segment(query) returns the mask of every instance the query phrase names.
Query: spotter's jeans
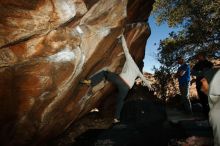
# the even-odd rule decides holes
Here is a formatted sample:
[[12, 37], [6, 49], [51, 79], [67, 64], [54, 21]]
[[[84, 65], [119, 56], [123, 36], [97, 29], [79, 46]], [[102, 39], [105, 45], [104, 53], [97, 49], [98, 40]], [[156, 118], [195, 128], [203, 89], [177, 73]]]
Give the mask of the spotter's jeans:
[[191, 113], [192, 111], [191, 103], [189, 99], [189, 82], [181, 85], [179, 85], [179, 89], [181, 94], [181, 103], [183, 103], [185, 111]]

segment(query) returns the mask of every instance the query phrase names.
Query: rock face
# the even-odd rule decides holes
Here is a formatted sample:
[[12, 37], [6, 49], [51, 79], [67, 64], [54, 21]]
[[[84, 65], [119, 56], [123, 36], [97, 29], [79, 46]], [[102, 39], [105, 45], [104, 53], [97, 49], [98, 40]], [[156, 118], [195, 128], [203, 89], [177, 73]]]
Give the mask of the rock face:
[[[114, 72], [120, 71], [125, 61], [124, 56], [116, 56], [123, 51], [120, 43], [117, 38], [123, 31], [131, 53], [139, 66], [143, 67], [144, 50], [146, 41], [150, 34], [150, 29], [146, 22], [153, 5], [154, 0], [145, 1], [145, 0], [58, 0], [0, 0], [0, 102], [0, 145], [14, 146], [15, 145], [39, 145], [50, 138], [58, 135], [64, 131], [71, 124], [95, 107], [108, 103], [109, 98], [114, 95], [114, 90], [113, 86], [106, 83], [100, 83], [96, 88], [95, 95], [91, 97], [85, 96], [88, 87], [79, 84], [80, 80], [87, 77], [104, 68]], [[110, 105], [106, 107], [112, 108]]]

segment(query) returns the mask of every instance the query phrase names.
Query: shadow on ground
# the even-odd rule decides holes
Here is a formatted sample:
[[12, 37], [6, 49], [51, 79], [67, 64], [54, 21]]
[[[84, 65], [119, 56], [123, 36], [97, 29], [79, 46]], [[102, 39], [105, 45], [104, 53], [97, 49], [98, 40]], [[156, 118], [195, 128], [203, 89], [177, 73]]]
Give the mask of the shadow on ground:
[[[96, 126], [96, 128], [88, 128], [83, 134], [79, 134], [76, 138], [71, 133], [76, 134], [78, 129], [72, 129], [69, 133], [67, 138], [62, 138], [65, 136], [61, 136], [60, 139], [54, 141], [47, 146], [115, 146], [173, 146], [181, 146], [185, 145], [189, 146], [193, 146], [192, 143], [201, 143], [201, 146], [205, 143], [206, 146], [212, 146], [212, 130], [206, 118], [201, 114], [201, 110], [196, 110], [193, 115], [186, 114], [178, 108], [172, 107], [173, 108], [167, 107], [162, 103], [158, 101], [153, 92], [150, 92], [143, 87], [139, 87], [135, 86], [130, 92], [126, 100], [122, 110], [121, 115], [120, 123], [116, 124], [106, 127]], [[98, 113], [90, 113], [89, 122], [87, 119], [87, 124], [93, 125], [97, 125], [95, 120], [93, 119], [91, 115], [98, 115]], [[79, 128], [80, 126], [74, 126]], [[107, 124], [101, 124], [104, 125], [109, 125]], [[78, 122], [81, 124], [83, 122]], [[71, 141], [70, 139], [74, 139]]]

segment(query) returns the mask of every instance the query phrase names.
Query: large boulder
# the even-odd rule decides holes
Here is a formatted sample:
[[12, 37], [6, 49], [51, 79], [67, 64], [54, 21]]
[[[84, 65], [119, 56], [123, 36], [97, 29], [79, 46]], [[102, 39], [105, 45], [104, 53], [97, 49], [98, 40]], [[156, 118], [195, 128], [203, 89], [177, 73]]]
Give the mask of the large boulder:
[[145, 127], [158, 125], [162, 125], [167, 119], [166, 111], [165, 106], [161, 101], [160, 102], [156, 96], [155, 96], [153, 91], [149, 91], [146, 87], [140, 86], [135, 86], [129, 91], [129, 95], [127, 96], [127, 100], [125, 101], [124, 106], [121, 113], [121, 119], [120, 121], [125, 124], [131, 125], [135, 125], [142, 128]]
[[[146, 41], [150, 34], [150, 30], [146, 20], [152, 8], [153, 0], [145, 2], [145, 0], [90, 0], [6, 0], [8, 1], [0, 0], [0, 72], [0, 112], [1, 116], [0, 121], [0, 145], [39, 145], [45, 141], [65, 131], [68, 126], [87, 113], [93, 108], [99, 105], [108, 98], [114, 95], [114, 88], [107, 83], [100, 83], [97, 87], [95, 95], [91, 97], [85, 95], [88, 87], [79, 84], [80, 80], [87, 77], [104, 68], [116, 72], [120, 71], [125, 61], [124, 56], [116, 56], [123, 51], [121, 44], [117, 38], [124, 31], [124, 32], [130, 51], [138, 65], [143, 67], [143, 62], [145, 46]], [[138, 15], [142, 7], [148, 8], [144, 14]], [[134, 19], [137, 14], [138, 19]]]

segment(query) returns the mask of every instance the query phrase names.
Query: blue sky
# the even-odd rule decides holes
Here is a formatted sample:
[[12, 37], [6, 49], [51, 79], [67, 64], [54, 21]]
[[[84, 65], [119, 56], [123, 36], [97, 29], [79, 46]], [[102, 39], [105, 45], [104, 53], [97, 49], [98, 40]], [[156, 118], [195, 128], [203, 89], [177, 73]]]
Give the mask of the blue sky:
[[153, 16], [150, 16], [149, 19], [149, 23], [151, 30], [151, 34], [146, 43], [145, 55], [144, 62], [144, 66], [143, 71], [144, 71], [148, 72], [153, 73], [153, 70], [152, 70], [154, 66], [157, 67], [161, 66], [160, 65], [159, 62], [158, 62], [156, 57], [158, 52], [157, 53], [157, 49], [159, 45], [160, 40], [161, 40], [169, 36], [169, 33], [173, 31], [177, 31], [179, 29], [177, 28], [169, 28], [167, 24], [166, 23], [162, 24], [159, 26], [157, 25]]

